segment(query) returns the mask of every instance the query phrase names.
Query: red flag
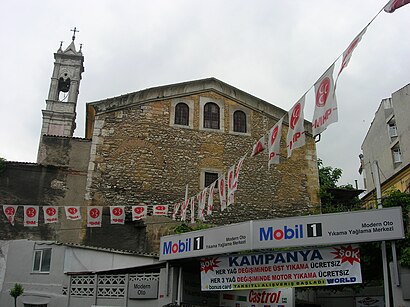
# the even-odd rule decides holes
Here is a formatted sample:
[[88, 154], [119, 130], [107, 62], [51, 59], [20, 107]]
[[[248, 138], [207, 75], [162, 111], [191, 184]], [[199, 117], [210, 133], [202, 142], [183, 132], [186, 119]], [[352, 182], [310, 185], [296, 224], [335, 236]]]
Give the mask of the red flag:
[[66, 218], [69, 220], [81, 220], [81, 216], [80, 207], [78, 206], [66, 206], [65, 209]]
[[176, 216], [180, 207], [181, 207], [181, 203], [176, 203], [178, 204], [174, 204], [174, 207], [172, 215], [172, 219], [175, 220], [176, 220]]
[[264, 134], [253, 146], [253, 149], [251, 154], [251, 158], [252, 157], [258, 154], [263, 152], [265, 150], [266, 146], [266, 138]]
[[326, 130], [329, 125], [338, 121], [337, 104], [334, 88], [333, 75], [334, 63], [322, 76], [315, 84], [315, 107], [314, 114], [312, 122], [312, 132], [314, 136], [319, 134]]
[[111, 224], [124, 224], [125, 220], [125, 207], [123, 206], [110, 206], [110, 220]]
[[98, 206], [89, 206], [91, 207], [87, 207], [87, 227], [101, 227], [102, 221], [102, 207]]
[[384, 11], [390, 13], [392, 13], [397, 9], [409, 3], [410, 3], [410, 0], [392, 0], [388, 2], [384, 8]]
[[207, 215], [211, 215], [213, 211], [213, 199], [214, 191], [216, 183], [216, 181], [215, 181], [210, 185], [209, 190], [207, 206]]
[[44, 206], [43, 209], [44, 219], [44, 223], [57, 223], [58, 221], [58, 207], [56, 206]]
[[286, 140], [287, 147], [288, 157], [290, 157], [294, 149], [301, 147], [306, 144], [305, 143], [304, 117], [305, 96], [303, 96], [288, 112], [289, 127], [287, 137], [287, 142]]
[[134, 221], [144, 219], [147, 217], [147, 206], [143, 205], [138, 205], [140, 206], [132, 206], [132, 220]]
[[3, 211], [7, 218], [9, 222], [13, 227], [14, 225], [14, 221], [16, 212], [18, 208], [18, 206], [12, 205], [3, 205]]
[[37, 206], [24, 206], [24, 226], [38, 226], [38, 218], [39, 212], [38, 214], [39, 207]]
[[186, 216], [189, 203], [189, 201], [191, 200], [187, 199], [183, 202], [181, 210], [181, 221], [185, 221], [186, 220]]

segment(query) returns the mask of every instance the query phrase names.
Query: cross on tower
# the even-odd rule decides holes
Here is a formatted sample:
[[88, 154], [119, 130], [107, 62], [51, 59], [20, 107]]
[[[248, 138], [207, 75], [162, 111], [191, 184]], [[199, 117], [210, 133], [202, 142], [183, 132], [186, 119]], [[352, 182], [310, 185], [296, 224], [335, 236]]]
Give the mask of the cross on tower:
[[77, 27], [74, 27], [74, 29], [69, 30], [73, 32], [72, 40], [74, 41], [75, 39], [75, 33], [80, 31], [75, 28]]

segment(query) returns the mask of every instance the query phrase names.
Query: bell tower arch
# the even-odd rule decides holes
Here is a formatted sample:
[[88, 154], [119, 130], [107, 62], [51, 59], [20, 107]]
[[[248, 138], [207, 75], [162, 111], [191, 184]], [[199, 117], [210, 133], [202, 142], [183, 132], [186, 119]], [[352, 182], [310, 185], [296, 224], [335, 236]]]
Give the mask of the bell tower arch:
[[68, 137], [72, 137], [76, 126], [76, 109], [82, 72], [84, 72], [82, 48], [81, 43], [78, 52], [75, 46], [75, 36], [78, 29], [74, 28], [71, 42], [65, 50], [62, 49], [63, 42], [60, 43], [60, 47], [54, 55], [54, 67], [51, 79], [48, 97], [46, 100], [46, 109], [42, 111], [42, 123], [38, 163], [41, 150], [43, 136], [48, 135]]

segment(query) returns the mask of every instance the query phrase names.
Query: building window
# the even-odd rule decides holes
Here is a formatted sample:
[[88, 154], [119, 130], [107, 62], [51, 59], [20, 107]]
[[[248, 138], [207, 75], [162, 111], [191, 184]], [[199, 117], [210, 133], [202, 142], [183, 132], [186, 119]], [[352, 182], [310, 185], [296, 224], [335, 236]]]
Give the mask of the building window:
[[390, 138], [396, 137], [398, 136], [397, 131], [397, 127], [394, 121], [393, 122], [389, 122], [388, 127], [389, 134]]
[[236, 132], [246, 133], [247, 131], [247, 121], [245, 112], [241, 111], [242, 110], [238, 110], [233, 113], [233, 131]]
[[393, 162], [396, 163], [401, 163], [402, 161], [401, 156], [401, 152], [399, 147], [396, 147], [392, 149]]
[[210, 172], [205, 172], [204, 175], [204, 187], [208, 187], [209, 186], [218, 179], [219, 175], [218, 173]]
[[33, 272], [49, 272], [50, 270], [51, 256], [51, 248], [47, 249], [38, 249], [34, 251], [34, 253]]
[[220, 109], [218, 105], [212, 102], [209, 102], [205, 104], [204, 109], [204, 128], [217, 129], [221, 128], [220, 127]]
[[46, 307], [49, 305], [45, 304], [30, 304], [24, 303], [24, 307]]
[[178, 103], [175, 107], [175, 117], [174, 124], [188, 126], [189, 124], [189, 108], [187, 104], [183, 103]]

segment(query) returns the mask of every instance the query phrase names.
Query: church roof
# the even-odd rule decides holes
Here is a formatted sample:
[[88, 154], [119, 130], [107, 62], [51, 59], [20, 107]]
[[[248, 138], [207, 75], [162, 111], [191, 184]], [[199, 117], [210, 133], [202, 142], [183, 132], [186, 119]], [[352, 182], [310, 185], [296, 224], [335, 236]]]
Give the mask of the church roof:
[[202, 93], [212, 91], [235, 101], [240, 104], [259, 112], [264, 113], [278, 120], [288, 112], [270, 103], [212, 77], [210, 78], [202, 79], [167, 85], [159, 86], [146, 89], [135, 92], [129, 93], [119, 96], [93, 102], [87, 103], [87, 112], [89, 112], [91, 106], [95, 114], [116, 111], [134, 105], [138, 105], [150, 102], [161, 100], [179, 98], [189, 95]]

